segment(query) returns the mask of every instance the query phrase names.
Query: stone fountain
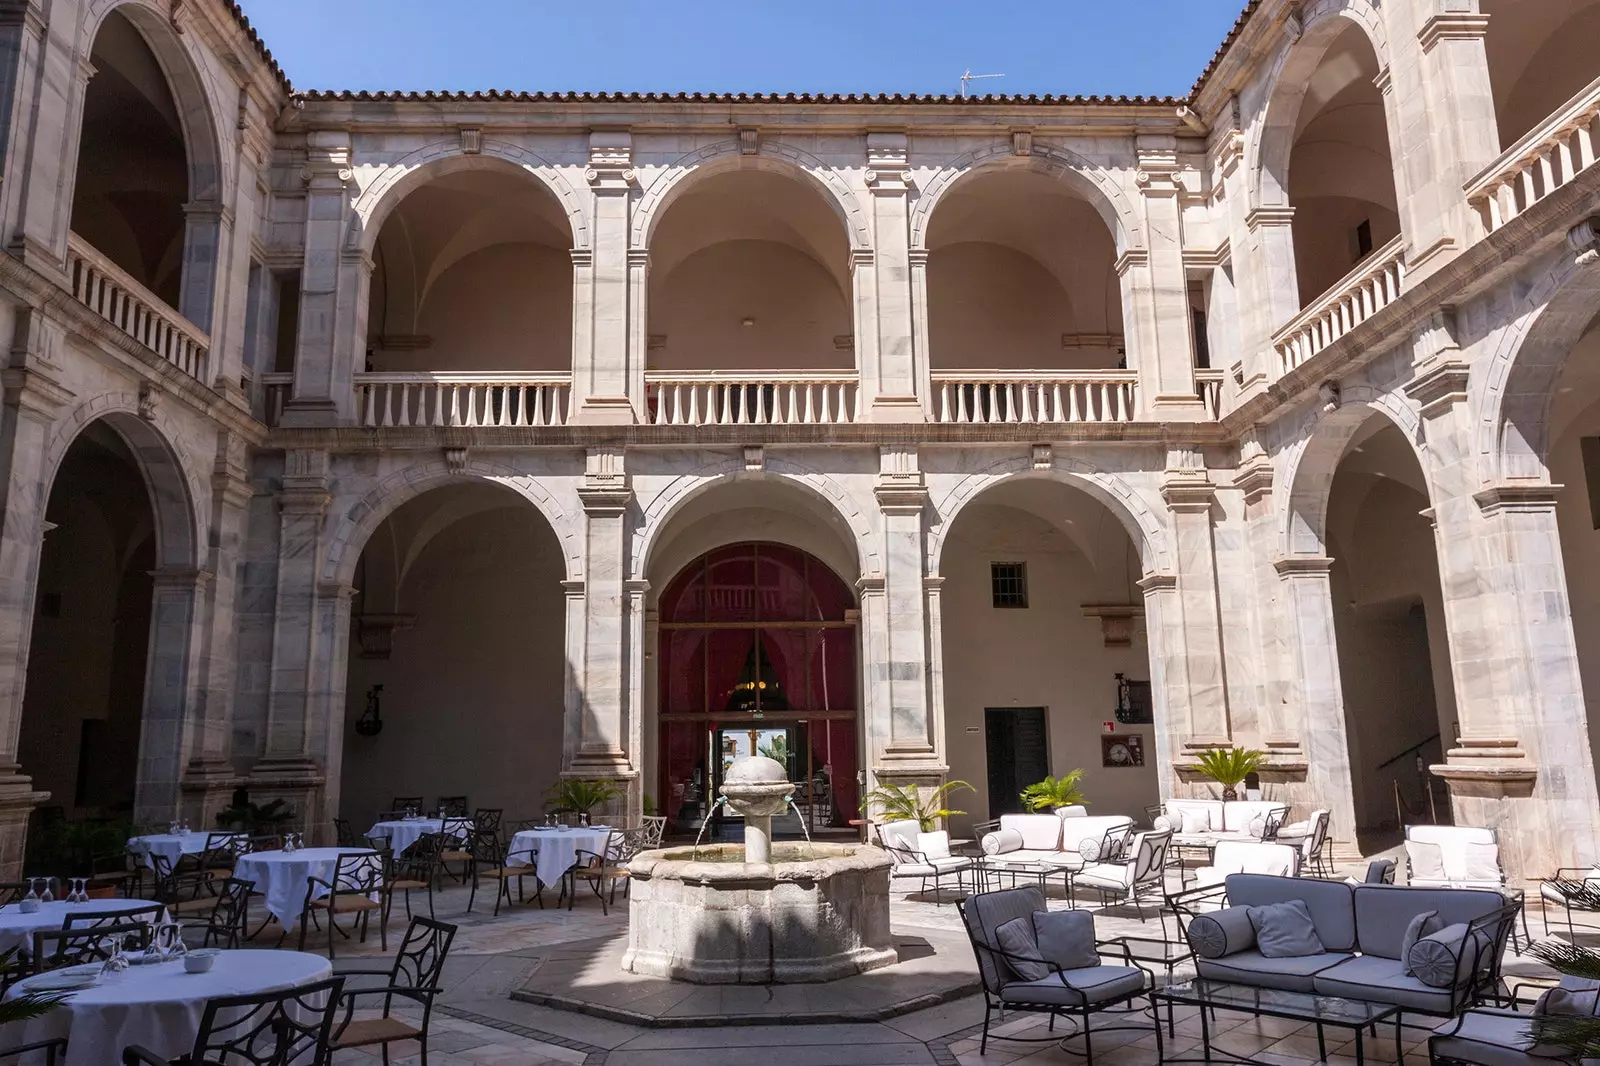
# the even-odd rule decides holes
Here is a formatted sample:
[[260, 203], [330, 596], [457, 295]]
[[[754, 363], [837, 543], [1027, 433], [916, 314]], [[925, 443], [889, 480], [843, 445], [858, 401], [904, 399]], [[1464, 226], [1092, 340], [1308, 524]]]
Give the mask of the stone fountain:
[[830, 981], [896, 963], [889, 918], [889, 857], [879, 848], [852, 844], [772, 843], [771, 819], [788, 809], [793, 788], [781, 763], [756, 755], [738, 760], [726, 775], [722, 793], [727, 806], [745, 819], [745, 843], [646, 851], [630, 860], [630, 931], [622, 968], [632, 973], [704, 984], [757, 984]]

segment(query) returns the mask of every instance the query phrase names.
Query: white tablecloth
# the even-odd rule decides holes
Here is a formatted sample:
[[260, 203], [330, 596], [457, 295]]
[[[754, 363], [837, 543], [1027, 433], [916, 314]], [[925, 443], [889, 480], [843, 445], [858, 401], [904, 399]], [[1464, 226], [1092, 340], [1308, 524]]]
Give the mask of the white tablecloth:
[[61, 929], [68, 915], [74, 913], [119, 913], [152, 906], [152, 901], [132, 899], [112, 898], [91, 900], [83, 903], [69, 903], [57, 900], [42, 904], [37, 912], [29, 914], [21, 912], [19, 904], [9, 904], [0, 909], [0, 951], [14, 948], [31, 953], [33, 932], [45, 930]]
[[[330, 977], [333, 969], [326, 958], [308, 953], [268, 950], [242, 950], [220, 952], [212, 971], [204, 974], [186, 974], [181, 961], [129, 968], [122, 976], [73, 994], [56, 1010], [40, 1019], [8, 1025], [0, 1033], [0, 1045], [8, 1046], [65, 1036], [69, 1042], [64, 1066], [106, 1066], [120, 1061], [122, 1050], [128, 1044], [140, 1044], [159, 1055], [172, 1059], [191, 1051], [200, 1026], [205, 1001], [213, 997], [286, 990]], [[26, 991], [30, 982], [24, 979], [6, 993], [8, 1001]]]
[[153, 852], [164, 856], [175, 865], [183, 855], [203, 853], [210, 834], [205, 832], [191, 832], [184, 834], [156, 834], [131, 838], [128, 842], [128, 852], [140, 855], [147, 855]]
[[535, 870], [539, 881], [546, 885], [554, 885], [576, 860], [576, 852], [580, 849], [597, 855], [603, 850], [611, 829], [605, 826], [592, 826], [584, 828], [523, 830], [514, 835], [508, 849], [508, 864], [515, 866], [528, 865], [528, 856], [515, 854], [531, 848], [538, 849]]
[[[268, 911], [277, 918], [285, 930], [292, 930], [297, 923], [305, 900], [308, 878], [314, 876], [326, 881], [332, 881], [339, 854], [376, 855], [369, 849], [305, 848], [293, 852], [275, 851], [256, 852], [240, 857], [235, 869], [234, 878], [254, 882], [253, 892], [264, 896]], [[315, 898], [327, 895], [326, 890], [318, 886]]]
[[444, 824], [440, 818], [419, 818], [417, 819], [384, 821], [374, 824], [367, 834], [370, 837], [379, 837], [388, 838], [391, 850], [398, 855], [405, 851], [422, 836], [441, 832]]

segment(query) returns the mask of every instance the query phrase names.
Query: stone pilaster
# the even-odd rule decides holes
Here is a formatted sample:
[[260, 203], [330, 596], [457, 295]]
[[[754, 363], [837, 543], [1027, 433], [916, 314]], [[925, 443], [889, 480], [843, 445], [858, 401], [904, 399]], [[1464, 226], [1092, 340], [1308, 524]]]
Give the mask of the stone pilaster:
[[304, 263], [301, 273], [300, 311], [292, 393], [280, 421], [285, 426], [325, 426], [353, 413], [353, 377], [357, 348], [365, 345], [365, 296], [370, 264], [358, 251], [347, 255], [345, 245], [350, 210], [351, 150], [348, 134], [342, 131], [313, 131], [307, 135], [307, 162], [301, 174], [306, 183], [304, 241]]
[[57, 328], [36, 309], [21, 309], [16, 313], [7, 367], [0, 374], [5, 396], [0, 412], [0, 878], [15, 879], [20, 876], [28, 815], [33, 807], [49, 798], [49, 793], [32, 790], [31, 780], [20, 771], [17, 758], [46, 505], [50, 486], [45, 465], [52, 421], [74, 395], [60, 384], [57, 351], [62, 339]]
[[[227, 210], [222, 213], [218, 261], [224, 266], [216, 280], [210, 347], [214, 388], [243, 402], [249, 402], [242, 392], [247, 314], [251, 296], [251, 247], [260, 210], [257, 199], [262, 169], [271, 157], [270, 137], [253, 122], [248, 90], [240, 89], [239, 131], [235, 159], [233, 188], [227, 191]], [[271, 284], [271, 274], [263, 269], [261, 280]], [[259, 369], [271, 368], [269, 360]]]
[[1123, 307], [1132, 314], [1125, 326], [1129, 363], [1140, 375], [1140, 403], [1152, 417], [1167, 420], [1198, 420], [1208, 417], [1196, 389], [1186, 273], [1183, 261], [1180, 197], [1181, 178], [1175, 137], [1145, 136], [1137, 138], [1138, 170], [1136, 175], [1146, 219], [1144, 257], [1126, 253], [1118, 268], [1123, 281]]
[[1286, 205], [1257, 206], [1246, 215], [1247, 253], [1241, 265], [1241, 292], [1249, 295], [1241, 301], [1244, 317], [1242, 334], [1246, 345], [1256, 345], [1258, 356], [1257, 371], [1263, 375], [1252, 387], [1258, 389], [1281, 376], [1282, 368], [1271, 343], [1273, 335], [1298, 313], [1300, 306], [1292, 227], [1294, 208]]
[[201, 607], [211, 599], [214, 573], [204, 568], [164, 568], [154, 571], [149, 660], [140, 729], [140, 745], [134, 811], [136, 820], [157, 822], [177, 816], [181, 807], [180, 781], [185, 768], [187, 741], [199, 706], [198, 665], [207, 633]]
[[[628, 247], [632, 195], [637, 178], [632, 161], [631, 135], [624, 131], [594, 131], [589, 136], [589, 165], [585, 173], [592, 191], [592, 244], [588, 278], [588, 300], [580, 300], [588, 315], [574, 335], [586, 337], [588, 343], [574, 352], [575, 419], [583, 423], [624, 424], [634, 421], [635, 402], [643, 410], [643, 360], [647, 340], [643, 334], [643, 292], [634, 292], [634, 263]], [[637, 328], [630, 328], [635, 297], [639, 299]], [[645, 277], [646, 260], [637, 264], [641, 285]]]
[[[865, 291], [867, 299], [858, 301], [858, 344], [868, 420], [880, 422], [922, 421], [923, 409], [917, 394], [918, 371], [914, 341], [912, 282], [909, 242], [909, 200], [911, 184], [905, 133], [874, 132], [867, 135], [867, 168], [864, 178], [870, 191], [874, 241], [869, 261], [857, 271], [858, 283], [864, 270], [870, 272], [870, 284]], [[864, 332], [869, 340], [860, 342]]]
[[61, 191], [73, 189], [86, 88], [95, 71], [86, 54], [76, 55], [75, 19], [56, 15], [44, 0], [24, 0], [7, 6], [0, 18], [0, 84], [0, 109], [6, 175], [0, 195], [7, 251], [48, 276], [63, 278], [72, 199]]
[[1176, 546], [1177, 619], [1163, 621], [1162, 643], [1180, 639], [1184, 650], [1180, 660], [1168, 665], [1182, 673], [1167, 678], [1168, 686], [1181, 687], [1187, 693], [1188, 713], [1182, 746], [1191, 750], [1230, 745], [1232, 736], [1224, 668], [1212, 514], [1216, 504], [1215, 490], [1199, 454], [1176, 448], [1170, 455], [1161, 491], [1168, 508]]
[[626, 510], [633, 496], [621, 449], [594, 449], [587, 454], [585, 478], [578, 491], [585, 512], [581, 627], [569, 626], [569, 642], [576, 638], [581, 646], [568, 649], [569, 668], [577, 674], [575, 720], [576, 736], [567, 739], [572, 755], [563, 774], [578, 777], [609, 777], [630, 781], [637, 775], [632, 753], [624, 748], [630, 730], [629, 681], [624, 672], [632, 653], [629, 629], [629, 592], [626, 588]]

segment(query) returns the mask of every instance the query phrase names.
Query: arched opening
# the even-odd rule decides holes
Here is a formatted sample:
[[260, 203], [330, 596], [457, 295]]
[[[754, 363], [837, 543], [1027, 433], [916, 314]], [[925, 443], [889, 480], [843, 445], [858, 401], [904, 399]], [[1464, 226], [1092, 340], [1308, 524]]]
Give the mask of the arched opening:
[[[1552, 483], [1565, 486], [1558, 500], [1556, 517], [1583, 692], [1600, 693], [1600, 317], [1595, 318], [1573, 347], [1554, 383], [1549, 410], [1549, 476]], [[1591, 755], [1597, 754], [1596, 739], [1600, 734], [1600, 705], [1592, 697], [1586, 701]]]
[[1450, 822], [1449, 794], [1425, 769], [1440, 762], [1456, 736], [1455, 702], [1434, 532], [1428, 517], [1429, 498], [1421, 467], [1407, 437], [1386, 417], [1373, 413], [1353, 431], [1335, 469], [1327, 501], [1326, 546], [1331, 559], [1330, 592], [1350, 759], [1357, 837], [1364, 854], [1394, 844], [1404, 822]]
[[1056, 176], [1029, 169], [995, 169], [976, 172], [950, 189], [929, 221], [927, 287], [930, 368], [937, 370], [968, 369], [1006, 370], [1107, 369], [1125, 365], [1121, 287], [1114, 268], [1117, 242], [1098, 211]]
[[89, 54], [94, 73], [87, 86], [72, 205], [71, 230], [157, 297], [204, 327], [210, 307], [183, 301], [186, 233], [185, 205], [191, 201], [190, 164], [183, 119], [162, 66], [144, 35], [121, 11], [112, 11], [103, 21]]
[[841, 220], [820, 191], [802, 176], [765, 169], [738, 169], [696, 180], [666, 207], [650, 238], [648, 371], [723, 370], [734, 371], [847, 370], [855, 366], [848, 240]]
[[1293, 110], [1293, 134], [1283, 186], [1293, 210], [1292, 230], [1300, 304], [1311, 303], [1370, 255], [1400, 234], [1395, 177], [1383, 97], [1375, 81], [1380, 74], [1377, 56], [1365, 31], [1353, 22], [1335, 19], [1334, 25], [1299, 47], [1314, 50], [1322, 42], [1324, 51], [1303, 83], [1297, 82], [1299, 63], [1288, 65], [1280, 75], [1284, 83], [1274, 106]]
[[1485, 45], [1502, 150], [1509, 147], [1600, 76], [1600, 63], [1592, 43], [1600, 37], [1600, 0], [1543, 0], [1532, 4], [1515, 0], [1480, 0], [1480, 11], [1490, 16]]
[[17, 760], [37, 788], [52, 794], [36, 817], [132, 817], [140, 775], [141, 739], [150, 655], [154, 571], [160, 563], [154, 499], [137, 455], [120, 433], [104, 420], [91, 423], [68, 448], [55, 476], [45, 512], [46, 528], [40, 559]]
[[1140, 551], [1109, 507], [1078, 487], [1052, 480], [1020, 477], [988, 488], [958, 511], [940, 557], [945, 746], [952, 778], [971, 782], [978, 794], [958, 797], [968, 813], [953, 820], [955, 835], [965, 835], [972, 823], [1022, 810], [1020, 790], [1044, 778], [1082, 769], [1082, 788], [1093, 814], [1133, 813], [1159, 800], [1149, 652], [1143, 622]]
[[[442, 796], [466, 796], [470, 806], [501, 808], [511, 820], [536, 816], [543, 808], [543, 794], [562, 770], [565, 669], [565, 562], [555, 533], [537, 509], [508, 489], [484, 482], [464, 482], [431, 489], [397, 507], [372, 533], [357, 563], [351, 618], [339, 811], [362, 833], [396, 796], [422, 796], [429, 805]], [[374, 696], [382, 731], [356, 728]]]
[[570, 224], [557, 196], [533, 177], [508, 164], [456, 170], [438, 175], [408, 192], [381, 223], [374, 249], [368, 320], [368, 370], [373, 372], [460, 371], [571, 372], [573, 285]]

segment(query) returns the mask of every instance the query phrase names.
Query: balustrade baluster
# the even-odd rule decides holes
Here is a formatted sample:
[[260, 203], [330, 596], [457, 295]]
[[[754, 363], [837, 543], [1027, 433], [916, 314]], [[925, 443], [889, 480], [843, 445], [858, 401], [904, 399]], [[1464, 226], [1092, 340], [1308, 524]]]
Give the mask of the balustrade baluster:
[[1597, 124], [1597, 119], [1592, 119], [1579, 125], [1575, 131], [1575, 142], [1577, 158], [1577, 167], [1579, 171], [1586, 169], [1596, 162], [1593, 127]]
[[801, 385], [791, 383], [789, 389], [788, 407], [784, 420], [785, 424], [794, 424], [798, 422], [799, 399], [800, 392], [802, 388], [808, 393], [812, 386], [808, 383]]
[[[1058, 423], [1063, 422], [1062, 395], [1062, 383], [1058, 381], [1051, 384], [1051, 421]], [[1070, 384], [1068, 390], [1070, 394]]]
[[1069, 405], [1068, 421], [1073, 423], [1084, 421], [1079, 406], [1079, 396], [1080, 388], [1084, 390], [1086, 400], [1089, 386], [1075, 383], [1068, 383], [1067, 392]]
[[[824, 385], [820, 390], [821, 403], [820, 418], [821, 424], [833, 424], [833, 403], [834, 397], [832, 389]], [[840, 400], [842, 407], [842, 396]]]
[[1020, 413], [1019, 422], [1030, 423], [1034, 421], [1031, 409], [1031, 386], [1026, 383], [1018, 383], [1011, 387], [1020, 398]]
[[951, 391], [952, 387], [950, 383], [946, 382], [940, 385], [940, 406], [937, 420], [942, 423], [949, 423], [951, 419]]

